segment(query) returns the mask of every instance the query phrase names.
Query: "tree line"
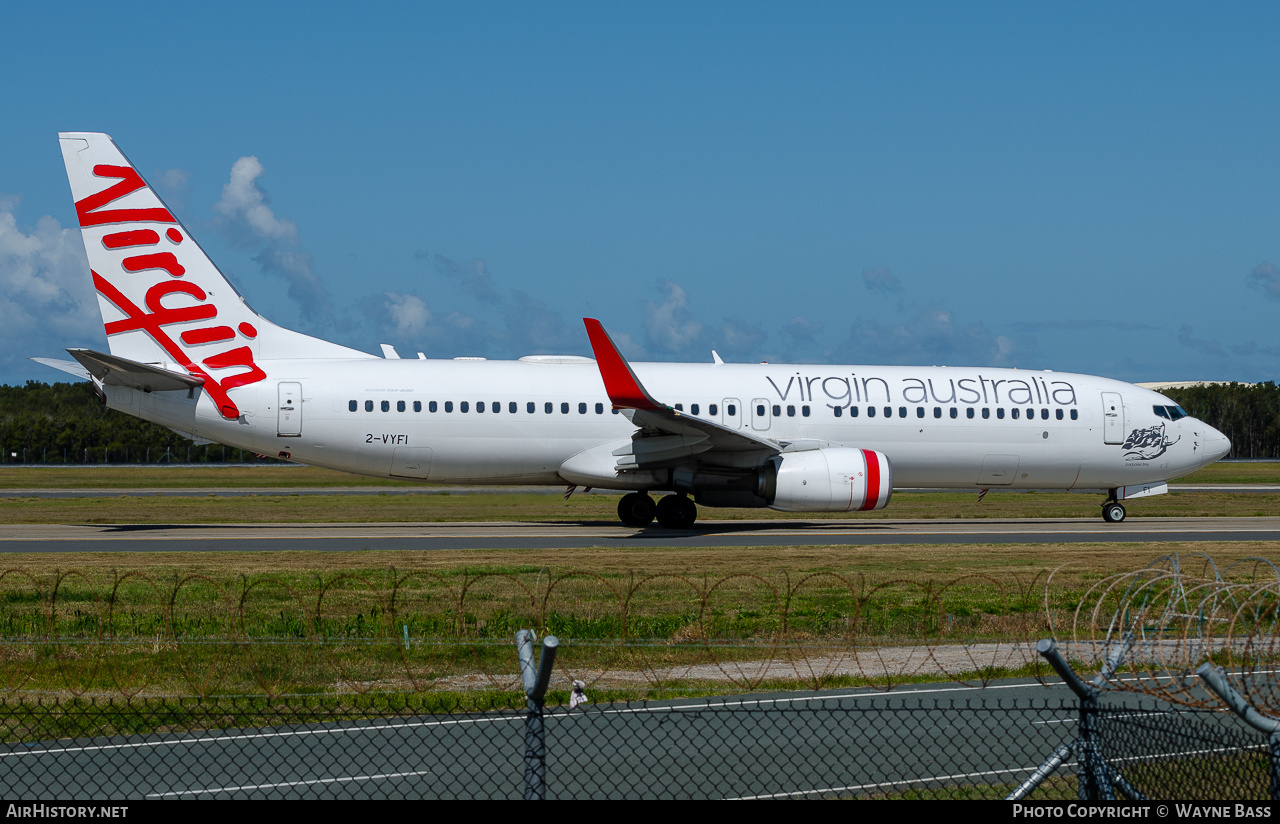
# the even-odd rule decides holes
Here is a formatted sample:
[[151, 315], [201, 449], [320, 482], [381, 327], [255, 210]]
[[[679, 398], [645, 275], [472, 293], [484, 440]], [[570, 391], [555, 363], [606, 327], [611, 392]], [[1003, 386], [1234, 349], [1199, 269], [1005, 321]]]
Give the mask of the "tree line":
[[0, 385], [0, 463], [187, 463], [256, 462], [260, 460], [253, 453], [217, 444], [199, 445], [169, 429], [107, 408], [97, 400], [88, 382], [52, 383], [29, 381], [23, 386]]
[[[21, 386], [0, 385], [0, 463], [80, 463], [239, 462], [260, 460], [251, 453], [217, 444], [199, 445], [168, 429], [104, 407], [95, 397], [88, 382], [48, 384], [32, 380]], [[1170, 389], [1162, 391], [1188, 412], [1226, 434], [1233, 444], [1229, 457], [1280, 458], [1280, 388], [1273, 382], [1254, 384], [1230, 383]]]
[[1233, 383], [1207, 385], [1160, 390], [1163, 394], [1174, 400], [1189, 414], [1204, 421], [1230, 438], [1232, 448], [1228, 458], [1280, 458], [1280, 388], [1273, 381], [1255, 384]]

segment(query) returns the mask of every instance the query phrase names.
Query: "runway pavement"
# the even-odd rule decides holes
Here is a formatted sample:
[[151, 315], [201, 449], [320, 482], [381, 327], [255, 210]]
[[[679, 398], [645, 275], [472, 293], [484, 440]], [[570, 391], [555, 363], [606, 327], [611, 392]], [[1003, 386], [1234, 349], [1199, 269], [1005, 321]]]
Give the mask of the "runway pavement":
[[1203, 542], [1280, 541], [1280, 517], [1223, 518], [1131, 518], [1120, 524], [1106, 524], [1099, 519], [843, 520], [700, 521], [689, 530], [674, 530], [653, 526], [638, 531], [611, 522], [360, 524], [95, 525], [0, 525], [0, 552], [265, 551], [441, 550], [660, 547], [929, 544], [1027, 544], [1095, 542]]
[[[997, 682], [983, 689], [950, 683], [907, 686], [889, 693], [865, 689], [585, 706], [577, 710], [553, 709], [546, 718], [547, 776], [550, 798], [727, 798], [834, 797], [970, 784], [1015, 786], [1077, 732], [1078, 711], [1067, 689], [1022, 681]], [[70, 799], [387, 798], [519, 798], [522, 791], [524, 713], [510, 711], [314, 723], [23, 743], [0, 747], [0, 784], [17, 797]], [[1238, 722], [1228, 713], [1187, 718], [1201, 736], [1163, 741], [1147, 736], [1145, 760], [1204, 755], [1205, 743], [1222, 748]], [[1154, 708], [1138, 694], [1107, 695], [1111, 724], [1129, 723], [1139, 732], [1153, 709], [1166, 719], [1187, 714], [1174, 707]], [[214, 700], [189, 710], [215, 715], [222, 708]]]

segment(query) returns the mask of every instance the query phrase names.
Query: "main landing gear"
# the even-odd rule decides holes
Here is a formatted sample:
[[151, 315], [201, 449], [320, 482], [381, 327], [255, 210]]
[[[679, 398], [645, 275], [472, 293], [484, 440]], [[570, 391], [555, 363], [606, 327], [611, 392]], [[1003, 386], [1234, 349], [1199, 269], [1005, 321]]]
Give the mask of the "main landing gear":
[[656, 505], [646, 492], [634, 492], [623, 496], [618, 505], [618, 516], [626, 526], [640, 528], [646, 526], [656, 518], [661, 526], [673, 529], [686, 529], [692, 526], [697, 516], [697, 507], [685, 494], [673, 494], [663, 497]]
[[[1102, 516], [1104, 520], [1109, 523], [1118, 523], [1124, 521], [1126, 516], [1126, 508], [1113, 497], [1103, 503], [1102, 510]], [[1114, 490], [1112, 494], [1114, 497]]]

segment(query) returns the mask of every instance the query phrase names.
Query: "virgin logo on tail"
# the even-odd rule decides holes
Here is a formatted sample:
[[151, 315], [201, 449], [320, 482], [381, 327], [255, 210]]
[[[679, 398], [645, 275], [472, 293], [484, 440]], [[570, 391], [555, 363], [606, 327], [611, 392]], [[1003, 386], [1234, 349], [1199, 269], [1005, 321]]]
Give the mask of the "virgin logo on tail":
[[[111, 250], [139, 250], [140, 254], [127, 254], [119, 264], [126, 275], [152, 274], [159, 278], [146, 290], [142, 308], [96, 271], [91, 272], [97, 292], [124, 314], [125, 318], [104, 323], [107, 337], [133, 331], [143, 331], [191, 374], [203, 380], [203, 389], [208, 392], [223, 418], [236, 419], [241, 411], [228, 394], [231, 389], [259, 382], [267, 375], [255, 362], [252, 348], [243, 344], [200, 359], [199, 364], [186, 353], [185, 348], [235, 341], [237, 333], [252, 341], [259, 332], [250, 322], [239, 323], [236, 328], [217, 323], [218, 309], [200, 285], [183, 279], [187, 271], [178, 258], [186, 239], [178, 228], [170, 228], [163, 234], [169, 248], [160, 250], [161, 235], [151, 228], [133, 227], [103, 236], [102, 245]], [[175, 224], [179, 223], [166, 208], [103, 208], [147, 186], [135, 169], [127, 166], [97, 165], [92, 168], [94, 176], [119, 180], [114, 184], [75, 203], [81, 228], [139, 222]], [[204, 324], [180, 331], [181, 345], [165, 329], [173, 324]], [[207, 369], [221, 370], [239, 367], [245, 370], [216, 380]]]

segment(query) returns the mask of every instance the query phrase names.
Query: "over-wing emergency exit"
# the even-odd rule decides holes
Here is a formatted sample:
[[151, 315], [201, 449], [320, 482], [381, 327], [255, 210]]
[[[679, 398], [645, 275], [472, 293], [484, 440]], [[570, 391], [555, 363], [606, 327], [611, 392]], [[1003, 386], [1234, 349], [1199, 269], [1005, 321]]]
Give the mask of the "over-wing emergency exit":
[[516, 361], [399, 359], [388, 345], [382, 358], [279, 327], [252, 310], [109, 137], [99, 133], [63, 133], [59, 138], [104, 323], [109, 352], [68, 349], [75, 361], [37, 360], [89, 380], [106, 405], [198, 438], [318, 466], [373, 476], [475, 484], [569, 484], [625, 491], [618, 515], [629, 526], [691, 527], [699, 507], [762, 507], [801, 512], [874, 510], [888, 505], [893, 488], [1107, 489], [1103, 519], [1124, 520], [1124, 499], [1167, 492], [1165, 482], [1209, 464], [1229, 452], [1228, 439], [1156, 392], [1106, 378], [1056, 372], [978, 368], [737, 364], [628, 363], [598, 320], [584, 321], [595, 357], [529, 356]]

